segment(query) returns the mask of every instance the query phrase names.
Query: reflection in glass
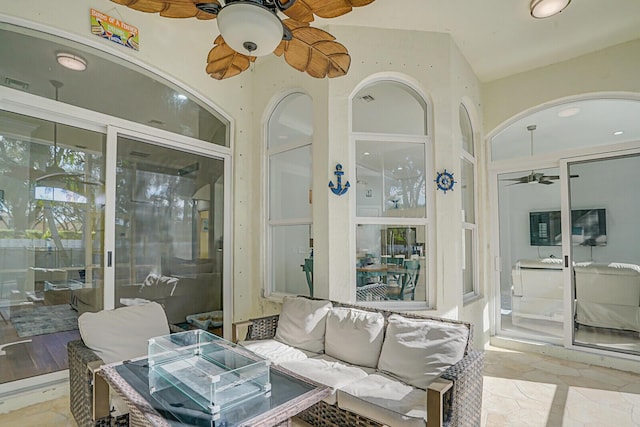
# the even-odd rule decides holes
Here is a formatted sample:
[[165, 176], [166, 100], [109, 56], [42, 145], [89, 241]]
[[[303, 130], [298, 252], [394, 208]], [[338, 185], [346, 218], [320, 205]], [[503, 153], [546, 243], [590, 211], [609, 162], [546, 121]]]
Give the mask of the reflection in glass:
[[310, 238], [310, 229], [309, 225], [289, 225], [274, 227], [272, 230], [271, 243], [272, 275], [273, 291], [278, 292], [299, 295], [309, 295], [311, 287], [308, 282], [305, 270], [305, 259], [313, 260], [312, 250], [309, 246]]
[[465, 295], [470, 294], [474, 292], [474, 272], [475, 264], [473, 248], [475, 244], [474, 239], [474, 231], [470, 229], [463, 229], [464, 241], [463, 251], [464, 255], [463, 284], [463, 291]]
[[270, 220], [304, 218], [311, 218], [311, 205], [309, 199], [309, 191], [311, 187], [311, 146], [307, 145], [280, 153], [271, 155], [269, 168], [270, 178], [269, 194]]
[[569, 173], [577, 177], [570, 179], [570, 202], [573, 215], [571, 225], [573, 250], [575, 293], [575, 323], [574, 342], [580, 345], [640, 355], [640, 248], [640, 229], [636, 226], [640, 215], [640, 206], [637, 202], [637, 186], [640, 181], [640, 155], [569, 164]]
[[79, 338], [76, 318], [90, 303], [92, 311], [102, 309], [102, 285], [98, 273], [102, 263], [104, 228], [104, 155], [106, 136], [102, 134], [27, 116], [0, 111], [0, 313], [3, 325], [0, 345], [21, 341], [19, 352], [6, 351], [0, 371], [0, 383], [67, 369], [66, 359], [55, 356], [66, 353], [66, 342]]
[[379, 141], [356, 141], [357, 160], [356, 169], [357, 178], [356, 197], [357, 217], [403, 217], [424, 218], [426, 214], [426, 193], [425, 146], [421, 144]]
[[[21, 27], [0, 23], [0, 74], [5, 85], [50, 99], [55, 99], [55, 92], [48, 81], [52, 79], [63, 83], [64, 89], [60, 94], [59, 101], [69, 104], [220, 145], [229, 146], [228, 121], [210, 107], [170, 82], [137, 65], [82, 44], [58, 37]], [[67, 52], [84, 58], [88, 65], [87, 70], [80, 72], [68, 70], [57, 63], [56, 56], [60, 52]], [[37, 67], [33, 62], [34, 57], [39, 58]], [[10, 76], [5, 83], [5, 76]]]
[[474, 164], [463, 158], [461, 162], [462, 166], [460, 188], [461, 186], [463, 215], [462, 222], [475, 223], [475, 185], [474, 181], [475, 177], [474, 170]]
[[[502, 331], [510, 331], [525, 337], [533, 337], [543, 342], [559, 343], [563, 333], [564, 311], [564, 293], [561, 247], [544, 247], [530, 245], [530, 213], [551, 207], [560, 208], [560, 181], [552, 181], [552, 185], [539, 182], [527, 183], [520, 179], [531, 174], [530, 170], [510, 173], [500, 174], [498, 180], [500, 255], [502, 261], [500, 279], [500, 295], [501, 327]], [[558, 169], [535, 170], [548, 176], [559, 174]]]
[[186, 322], [186, 316], [222, 310], [223, 180], [223, 160], [209, 158], [149, 144], [119, 136], [116, 176], [116, 203], [115, 300], [117, 306], [135, 304], [140, 298], [162, 303], [170, 323], [179, 324]]
[[[409, 300], [426, 301], [426, 252], [425, 248], [426, 236], [425, 226], [379, 225], [369, 225], [359, 224], [356, 230], [356, 299], [370, 301], [401, 300]], [[406, 293], [404, 288], [411, 286], [415, 288]]]
[[352, 126], [354, 132], [382, 133], [391, 134], [416, 135], [427, 135], [427, 107], [423, 98], [416, 92], [405, 84], [391, 81], [378, 81], [360, 90], [353, 99], [352, 110]]
[[460, 104], [459, 109], [459, 121], [460, 129], [462, 137], [462, 147], [469, 155], [474, 156], [474, 147], [473, 130], [469, 114], [464, 104]]

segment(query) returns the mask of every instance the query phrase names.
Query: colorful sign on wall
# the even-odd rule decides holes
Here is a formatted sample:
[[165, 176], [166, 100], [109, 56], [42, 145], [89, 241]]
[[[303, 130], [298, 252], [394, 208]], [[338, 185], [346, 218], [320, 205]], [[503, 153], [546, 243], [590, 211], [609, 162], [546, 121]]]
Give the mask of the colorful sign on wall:
[[138, 29], [118, 19], [91, 8], [90, 16], [92, 33], [96, 35], [135, 50], [139, 50], [139, 36]]

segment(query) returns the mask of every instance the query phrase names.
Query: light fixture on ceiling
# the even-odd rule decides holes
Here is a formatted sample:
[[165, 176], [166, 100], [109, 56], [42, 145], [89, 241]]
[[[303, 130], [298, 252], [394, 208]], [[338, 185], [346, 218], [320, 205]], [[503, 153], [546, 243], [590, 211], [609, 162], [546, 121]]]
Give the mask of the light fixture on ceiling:
[[244, 2], [229, 2], [218, 12], [217, 19], [219, 31], [227, 44], [235, 51], [250, 56], [263, 56], [272, 53], [279, 44], [283, 38], [284, 30], [282, 23], [275, 13], [258, 3]]
[[581, 111], [579, 107], [569, 107], [561, 110], [557, 113], [558, 117], [564, 118], [571, 117], [576, 115]]
[[82, 71], [86, 70], [87, 66], [86, 60], [76, 55], [69, 53], [61, 52], [56, 54], [57, 61], [59, 64], [68, 69], [75, 71]]
[[624, 131], [617, 131], [613, 132], [613, 134], [614, 136], [618, 136], [624, 134]]
[[553, 16], [563, 11], [569, 4], [572, 0], [532, 0], [530, 7], [530, 12], [532, 17], [539, 19], [541, 19]]

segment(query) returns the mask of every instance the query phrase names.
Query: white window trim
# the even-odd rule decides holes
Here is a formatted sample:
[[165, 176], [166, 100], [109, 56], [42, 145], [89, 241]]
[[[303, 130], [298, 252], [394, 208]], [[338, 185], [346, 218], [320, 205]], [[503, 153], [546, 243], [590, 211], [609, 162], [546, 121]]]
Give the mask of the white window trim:
[[[264, 273], [263, 297], [269, 299], [280, 301], [286, 296], [291, 294], [281, 292], [276, 290], [273, 280], [273, 252], [271, 249], [273, 241], [273, 231], [275, 227], [299, 225], [308, 225], [313, 229], [313, 221], [312, 217], [303, 218], [283, 219], [272, 220], [270, 214], [270, 162], [271, 156], [291, 151], [299, 148], [312, 147], [312, 141], [285, 144], [272, 148], [269, 147], [269, 127], [270, 121], [278, 105], [291, 95], [299, 94], [312, 98], [305, 90], [293, 89], [281, 93], [274, 97], [266, 110], [263, 119], [263, 146], [264, 151], [263, 162], [264, 179], [263, 182], [263, 213], [264, 223], [263, 227], [265, 239], [263, 248], [264, 258], [264, 264], [262, 269]], [[309, 236], [313, 240], [313, 234]]]

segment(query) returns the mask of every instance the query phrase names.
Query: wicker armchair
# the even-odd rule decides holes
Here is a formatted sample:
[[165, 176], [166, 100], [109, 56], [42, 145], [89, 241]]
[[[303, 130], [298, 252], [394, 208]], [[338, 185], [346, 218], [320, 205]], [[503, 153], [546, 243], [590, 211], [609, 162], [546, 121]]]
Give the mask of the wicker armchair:
[[124, 427], [129, 425], [129, 418], [128, 414], [112, 417], [109, 406], [109, 388], [104, 379], [96, 373], [104, 363], [92, 350], [85, 346], [82, 340], [68, 342], [67, 346], [69, 366], [70, 396], [70, 410], [79, 427], [87, 427], [91, 426], [102, 427], [113, 426]]
[[[427, 391], [427, 427], [442, 426], [481, 426], [481, 413], [483, 378], [484, 353], [473, 349], [473, 329], [471, 323], [407, 313], [402, 312], [401, 316], [419, 319], [428, 319], [463, 324], [469, 328], [469, 335], [463, 359], [445, 371], [440, 378], [432, 383]], [[384, 425], [363, 416], [321, 401], [297, 416], [313, 426], [334, 427], [352, 426], [363, 427], [380, 427]], [[233, 339], [237, 339], [240, 328], [247, 328], [245, 340], [254, 340], [269, 339], [275, 336], [279, 315], [273, 315], [234, 324]], [[382, 313], [386, 319], [394, 312], [341, 303], [332, 301], [334, 307], [349, 307]]]

